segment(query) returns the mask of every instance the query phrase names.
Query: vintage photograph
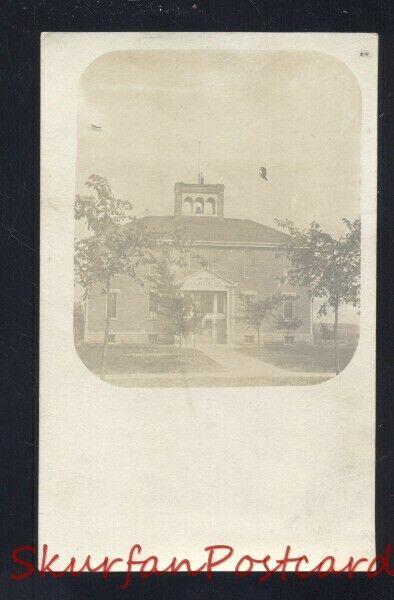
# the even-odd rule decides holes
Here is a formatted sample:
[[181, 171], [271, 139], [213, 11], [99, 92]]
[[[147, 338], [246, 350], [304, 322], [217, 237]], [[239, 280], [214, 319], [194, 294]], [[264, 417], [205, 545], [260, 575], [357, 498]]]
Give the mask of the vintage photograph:
[[360, 177], [361, 93], [354, 75], [344, 63], [324, 53], [303, 51], [134, 50], [109, 52], [95, 59], [82, 74], [79, 87], [76, 170], [74, 342], [79, 357], [88, 370], [112, 385], [127, 387], [304, 386], [328, 381], [346, 368], [356, 351], [359, 335], [360, 295]]
[[[375, 413], [377, 86], [378, 45], [376, 35], [339, 33], [99, 32], [48, 32], [42, 39], [40, 289], [40, 452], [39, 540], [61, 556], [74, 556], [80, 565], [86, 556], [126, 556], [134, 544], [159, 557], [160, 565], [169, 565], [176, 555], [201, 565], [201, 549], [219, 543], [234, 547], [234, 556], [280, 557], [289, 544], [296, 555], [307, 555], [312, 566], [329, 554], [343, 567], [351, 556], [375, 556]], [[217, 570], [232, 570], [226, 561]]]

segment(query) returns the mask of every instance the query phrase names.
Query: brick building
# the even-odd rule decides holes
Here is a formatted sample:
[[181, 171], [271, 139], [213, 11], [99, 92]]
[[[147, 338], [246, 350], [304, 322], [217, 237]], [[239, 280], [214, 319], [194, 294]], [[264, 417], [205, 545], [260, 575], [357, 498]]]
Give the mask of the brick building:
[[[303, 322], [296, 334], [297, 339], [310, 341], [312, 334], [312, 315], [311, 304], [304, 290], [280, 288], [278, 277], [283, 274], [284, 258], [278, 255], [278, 247], [286, 241], [287, 237], [284, 233], [249, 219], [224, 218], [224, 185], [206, 184], [201, 176], [197, 184], [176, 183], [174, 216], [146, 216], [142, 218], [148, 227], [157, 231], [170, 231], [181, 224], [191, 242], [191, 248], [186, 267], [179, 270], [179, 279], [184, 290], [192, 295], [204, 314], [200, 336], [200, 341], [216, 343], [254, 343], [255, 332], [237, 319], [239, 312], [239, 292], [260, 297], [274, 295], [279, 291], [290, 294], [283, 304], [284, 316], [297, 316]], [[108, 304], [105, 297], [98, 292], [90, 294], [85, 306], [85, 342], [99, 342], [103, 339], [107, 310], [111, 318], [111, 328], [110, 341], [116, 343], [170, 341], [171, 337], [163, 324], [154, 295], [138, 283], [123, 276], [115, 276], [111, 284], [112, 288]], [[263, 332], [263, 340], [283, 339], [283, 334], [268, 324]]]

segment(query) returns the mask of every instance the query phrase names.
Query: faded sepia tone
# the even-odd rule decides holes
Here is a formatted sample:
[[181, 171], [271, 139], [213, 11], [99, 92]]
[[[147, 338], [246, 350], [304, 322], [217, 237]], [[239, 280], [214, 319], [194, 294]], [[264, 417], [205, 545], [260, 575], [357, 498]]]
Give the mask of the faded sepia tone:
[[[143, 52], [111, 52], [92, 62], [80, 80], [76, 177], [76, 297], [74, 311], [74, 334], [77, 353], [88, 368], [107, 382], [122, 386], [178, 386], [303, 385], [324, 382], [345, 368], [357, 348], [360, 295], [360, 167], [361, 95], [355, 77], [342, 62], [318, 52], [147, 51]], [[307, 257], [294, 253], [294, 244], [309, 246]], [[100, 250], [85, 241], [97, 239]], [[116, 239], [116, 253], [110, 240]]]
[[[39, 542], [63, 557], [75, 556], [79, 564], [89, 553], [97, 565], [103, 556], [125, 556], [135, 542], [167, 566], [174, 556], [188, 558], [193, 566], [202, 564], [202, 551], [208, 544], [225, 543], [235, 548], [234, 559], [217, 568], [233, 568], [240, 554], [281, 556], [289, 543], [296, 555], [307, 554], [312, 563], [331, 553], [342, 566], [351, 556], [374, 555], [376, 192], [377, 36], [369, 34], [154, 33], [45, 33], [42, 40], [40, 290]], [[94, 174], [108, 203], [112, 197], [133, 206], [126, 222], [167, 222], [192, 221], [206, 237], [211, 230], [201, 223], [222, 222], [227, 236], [233, 235], [232, 219], [249, 221], [255, 246], [258, 231], [270, 236], [290, 233], [276, 222], [288, 218], [301, 230], [316, 220], [343, 260], [344, 246], [334, 243], [349, 231], [342, 218], [353, 224], [361, 213], [361, 307], [339, 306], [338, 360], [351, 360], [338, 376], [334, 376], [333, 310], [318, 316], [324, 298], [314, 300], [313, 315], [316, 335], [312, 344], [305, 338], [302, 290], [296, 291], [296, 317], [303, 322], [285, 341], [285, 331], [276, 327], [280, 315], [273, 314], [272, 330], [262, 326], [259, 352], [257, 330], [237, 317], [232, 324], [244, 338], [210, 345], [197, 337], [194, 357], [193, 331], [171, 344], [156, 340], [117, 340], [116, 319], [110, 319], [106, 366], [101, 379], [102, 341], [82, 341], [84, 292], [76, 277], [75, 244], [96, 239], [80, 215], [97, 202], [97, 191], [85, 185]], [[135, 238], [141, 229], [92, 220], [101, 242], [111, 239], [120, 252], [97, 252], [86, 257], [96, 278], [111, 257], [131, 277], [118, 276], [109, 289], [141, 300], [165, 246], [154, 248], [152, 226], [141, 239], [141, 255], [153, 250], [154, 262], [135, 265]], [[218, 259], [215, 268], [204, 263], [198, 271], [183, 267], [194, 284], [228, 287], [216, 290], [216, 320], [223, 305], [220, 293], [234, 284], [234, 297], [256, 286], [261, 311], [275, 313], [276, 248], [256, 248], [273, 256], [264, 263], [264, 280], [245, 278], [243, 262], [222, 271], [225, 253], [213, 254], [211, 244], [204, 244], [203, 262]], [[197, 187], [199, 170], [210, 193], [223, 191], [223, 220], [200, 212], [175, 219], [179, 183]], [[258, 362], [258, 377], [215, 372], [219, 354], [231, 351]], [[167, 370], [172, 354], [189, 357], [189, 363], [177, 361], [179, 372]], [[292, 380], [279, 385], [273, 368], [290, 371]], [[102, 328], [102, 295], [98, 294], [95, 314]], [[314, 375], [323, 373], [326, 381], [311, 386], [312, 358]], [[179, 306], [186, 306], [188, 290], [174, 294]], [[240, 259], [251, 230], [234, 251]], [[185, 323], [192, 328], [199, 316], [186, 313]], [[143, 309], [132, 320], [147, 319], [147, 297]], [[178, 272], [176, 251], [166, 261]], [[257, 253], [256, 264], [246, 261], [246, 269], [262, 266]], [[198, 360], [203, 373], [190, 372]], [[110, 296], [110, 311], [115, 311], [115, 295]], [[157, 373], [158, 365], [166, 366], [167, 372]], [[298, 385], [307, 371], [307, 385]], [[170, 295], [163, 296], [165, 313]], [[116, 352], [121, 352], [122, 374]]]

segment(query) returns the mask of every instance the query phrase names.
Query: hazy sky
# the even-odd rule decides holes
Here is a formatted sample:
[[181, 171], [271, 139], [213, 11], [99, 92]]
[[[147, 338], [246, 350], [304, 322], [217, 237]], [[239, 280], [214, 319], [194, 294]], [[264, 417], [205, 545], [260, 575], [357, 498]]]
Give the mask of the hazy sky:
[[[288, 217], [303, 225], [315, 219], [330, 230], [339, 230], [341, 217], [355, 217], [359, 211], [359, 179], [360, 95], [357, 83], [347, 68], [335, 59], [318, 53], [293, 52], [231, 53], [223, 52], [134, 51], [105, 54], [89, 66], [81, 81], [78, 139], [77, 179], [78, 191], [83, 191], [83, 183], [92, 172], [108, 178], [116, 194], [133, 202], [137, 215], [142, 215], [147, 208], [151, 214], [173, 214], [173, 186], [176, 181], [196, 182], [198, 141], [201, 140], [201, 166], [207, 183], [223, 183], [225, 187], [225, 217], [252, 218], [271, 226], [276, 217]], [[269, 182], [264, 182], [257, 176], [261, 165], [267, 166]], [[93, 130], [91, 123], [100, 125], [102, 130]]]
[[[223, 183], [225, 187], [225, 216], [252, 219], [273, 227], [275, 218], [288, 217], [303, 226], [314, 220], [335, 234], [342, 230], [341, 217], [354, 218], [359, 214], [361, 97], [357, 82], [346, 66], [328, 55], [309, 52], [263, 52], [259, 53], [212, 51], [132, 51], [108, 53], [93, 62], [82, 77], [78, 120], [77, 191], [83, 194], [85, 180], [93, 173], [107, 177], [116, 195], [133, 203], [137, 217], [146, 214], [173, 214], [174, 198], [173, 189], [175, 181], [196, 182], [198, 142], [201, 141], [201, 167], [207, 183]], [[268, 183], [258, 176], [259, 166], [267, 166]], [[92, 129], [91, 124], [100, 125], [100, 130]]]

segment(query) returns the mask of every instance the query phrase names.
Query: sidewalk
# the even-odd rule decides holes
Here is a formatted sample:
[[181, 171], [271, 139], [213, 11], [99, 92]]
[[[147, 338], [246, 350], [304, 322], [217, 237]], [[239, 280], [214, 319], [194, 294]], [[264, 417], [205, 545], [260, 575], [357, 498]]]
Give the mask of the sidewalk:
[[199, 345], [198, 349], [205, 355], [221, 365], [227, 371], [231, 372], [232, 374], [237, 373], [246, 376], [272, 377], [279, 376], [293, 376], [294, 372], [289, 372], [264, 362], [256, 358], [248, 356], [237, 351], [229, 345], [218, 345]]
[[282, 369], [257, 358], [249, 356], [237, 351], [236, 348], [226, 345], [200, 345], [198, 349], [207, 356], [218, 363], [225, 369], [233, 374], [238, 373], [248, 376], [254, 376], [271, 378], [280, 377], [292, 378], [303, 377], [319, 378], [322, 377], [328, 379], [335, 376], [335, 373], [327, 372], [322, 373], [316, 372], [298, 372]]

